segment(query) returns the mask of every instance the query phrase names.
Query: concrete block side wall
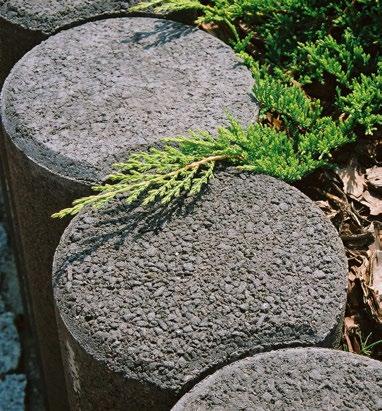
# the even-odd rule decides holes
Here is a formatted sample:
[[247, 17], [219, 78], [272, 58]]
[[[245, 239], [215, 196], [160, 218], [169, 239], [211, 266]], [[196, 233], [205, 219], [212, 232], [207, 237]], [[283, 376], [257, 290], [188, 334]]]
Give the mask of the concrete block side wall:
[[112, 410], [117, 411], [141, 411], [146, 410], [165, 411], [170, 409], [178, 399], [172, 393], [149, 384], [126, 378], [123, 373], [110, 370], [102, 360], [94, 361], [98, 354], [89, 350], [85, 341], [79, 341], [78, 336], [73, 336], [58, 313], [57, 320], [59, 332], [69, 403], [71, 410], [94, 411]]
[[[102, 411], [106, 410], [123, 411], [168, 411], [179, 401], [207, 378], [213, 375], [221, 369], [240, 360], [240, 358], [232, 358], [231, 362], [225, 363], [212, 368], [195, 380], [191, 382], [177, 395], [170, 391], [162, 389], [154, 385], [127, 378], [120, 372], [110, 369], [104, 360], [92, 348], [86, 341], [81, 332], [71, 333], [73, 326], [68, 327], [60, 313], [56, 310], [58, 328], [65, 374], [70, 410], [95, 411]], [[255, 356], [270, 350], [281, 350], [295, 346], [300, 348], [306, 345], [300, 342], [294, 344], [265, 346], [253, 350], [250, 354]], [[336, 348], [339, 341], [334, 344], [328, 343], [321, 346], [328, 348]], [[342, 330], [342, 317], [338, 325], [338, 330]], [[248, 353], [243, 358], [247, 358]]]
[[337, 319], [337, 323], [334, 329], [329, 333], [328, 333], [327, 337], [322, 344], [317, 345], [325, 348], [335, 348], [337, 349], [341, 347], [342, 336], [342, 332], [343, 328], [345, 312], [346, 308], [346, 304], [344, 304], [342, 312], [340, 314]]
[[31, 31], [20, 26], [14, 25], [0, 16], [0, 90], [5, 79], [16, 62], [26, 53], [31, 49], [42, 41], [48, 37], [40, 32]]
[[60, 360], [60, 349], [57, 343], [56, 327], [52, 326], [55, 322], [52, 297], [53, 293], [50, 276], [53, 255], [61, 234], [68, 221], [52, 220], [50, 215], [64, 204], [68, 204], [80, 195], [89, 194], [90, 188], [73, 181], [69, 181], [48, 173], [29, 159], [6, 139], [5, 146], [9, 163], [9, 195], [13, 213], [13, 223], [16, 227], [15, 234], [15, 242], [16, 254], [21, 257], [18, 262], [18, 269], [24, 288], [24, 293], [29, 304], [29, 309], [32, 319], [32, 330], [37, 338], [41, 357], [47, 360], [41, 363], [46, 388], [50, 395], [50, 405], [52, 410], [67, 410], [65, 387], [62, 366]]

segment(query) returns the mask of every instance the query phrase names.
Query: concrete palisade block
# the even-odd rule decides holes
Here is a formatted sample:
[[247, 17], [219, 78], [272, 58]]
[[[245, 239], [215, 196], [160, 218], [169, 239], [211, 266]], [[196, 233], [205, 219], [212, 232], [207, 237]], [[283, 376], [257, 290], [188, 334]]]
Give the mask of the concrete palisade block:
[[197, 199], [189, 198], [169, 209], [129, 207], [120, 199], [99, 210], [85, 210], [73, 220], [65, 232], [56, 253], [54, 268], [54, 290], [70, 400], [73, 409], [92, 410], [168, 410], [188, 390], [207, 375], [228, 363], [254, 353], [292, 346], [338, 346], [346, 298], [346, 260], [342, 244], [335, 229], [313, 202], [294, 188], [271, 177], [229, 171], [219, 172], [204, 193]]
[[44, 375], [53, 410], [66, 409], [63, 392], [63, 378], [55, 320], [51, 282], [51, 267], [54, 251], [68, 221], [53, 221], [49, 215], [69, 205], [73, 199], [90, 193], [90, 186], [100, 182], [110, 171], [112, 163], [126, 159], [129, 153], [157, 144], [160, 138], [184, 133], [191, 128], [212, 129], [225, 122], [225, 109], [246, 123], [252, 121], [257, 110], [251, 96], [252, 78], [248, 70], [242, 66], [231, 49], [221, 41], [193, 27], [160, 19], [136, 17], [108, 19], [90, 23], [59, 33], [37, 46], [19, 61], [5, 82], [1, 98], [1, 111], [8, 168], [5, 175], [9, 187], [20, 273], [27, 292], [41, 353]]

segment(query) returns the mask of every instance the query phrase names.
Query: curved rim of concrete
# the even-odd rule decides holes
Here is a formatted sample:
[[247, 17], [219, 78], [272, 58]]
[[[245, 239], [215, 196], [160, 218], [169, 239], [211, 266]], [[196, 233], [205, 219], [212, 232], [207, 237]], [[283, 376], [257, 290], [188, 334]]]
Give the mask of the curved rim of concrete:
[[[233, 63], [239, 67], [243, 81], [246, 71], [248, 89], [243, 91], [242, 106], [246, 98], [248, 105], [248, 113], [242, 113], [242, 119], [247, 125], [256, 119], [258, 112], [258, 107], [251, 93], [252, 86], [254, 81], [248, 69], [243, 65], [230, 47], [219, 39], [195, 27], [172, 21], [155, 17], [129, 16], [131, 17], [116, 17], [98, 20], [94, 22], [89, 22], [81, 26], [62, 31], [44, 41], [33, 49], [26, 53], [12, 69], [5, 81], [0, 97], [0, 105], [2, 121], [2, 126], [4, 133], [12, 142], [15, 147], [32, 162], [44, 170], [68, 180], [78, 181], [87, 184], [99, 183], [111, 170], [105, 170], [102, 176], [94, 170], [92, 165], [85, 160], [79, 161], [57, 151], [28, 136], [27, 142], [19, 142], [17, 132], [11, 118], [6, 114], [7, 100], [6, 94], [12, 87], [12, 82], [18, 71], [18, 67], [36, 55], [38, 56], [41, 49], [57, 40], [57, 39], [84, 29], [88, 26], [101, 24], [106, 26], [113, 22], [132, 20], [148, 20], [174, 26], [181, 30], [184, 26], [185, 32], [204, 38], [210, 43], [224, 49]], [[155, 144], [145, 145], [136, 145], [136, 150], [144, 150]], [[214, 132], [217, 126], [225, 124], [223, 118], [209, 130]], [[158, 144], [160, 138], [178, 134], [169, 132], [164, 135], [158, 136]], [[216, 118], [212, 121], [216, 123], [217, 117], [224, 117], [216, 112]], [[187, 128], [180, 132], [186, 134], [191, 128]], [[64, 162], [67, 166], [61, 166], [59, 162]], [[195, 124], [194, 130], [198, 129], [199, 124]], [[230, 108], [230, 102], [226, 105]], [[116, 160], [121, 161], [124, 157]], [[80, 171], [71, 172], [76, 169]]]
[[[266, 343], [262, 341], [261, 345], [252, 347], [251, 350], [246, 350], [246, 355], [252, 355], [264, 351], [295, 346], [326, 345], [331, 346], [333, 337], [337, 334], [342, 323], [342, 318], [346, 300], [346, 261], [342, 244], [337, 235], [336, 230], [328, 220], [323, 224], [330, 226], [330, 232], [335, 236], [333, 240], [339, 252], [343, 251], [343, 255], [338, 255], [338, 260], [342, 262], [343, 273], [338, 273], [338, 289], [343, 290], [342, 304], [336, 315], [330, 316], [324, 333], [319, 335], [318, 331], [314, 336], [303, 341], [297, 338], [293, 340], [283, 341], [280, 338], [276, 343], [273, 341]], [[122, 372], [126, 375], [129, 375], [127, 371], [124, 367], [114, 363], [111, 365], [106, 359], [105, 353], [98, 351], [93, 342], [93, 337], [89, 337], [86, 333], [72, 318], [67, 316], [60, 307], [61, 302], [57, 304], [57, 295], [55, 290], [57, 312], [71, 336], [78, 342], [81, 348], [96, 360], [101, 362], [107, 368], [117, 372]], [[72, 220], [62, 236], [60, 244], [55, 254], [53, 266], [53, 279], [54, 289], [56, 288], [58, 279], [66, 272], [62, 267], [65, 262], [64, 254], [67, 253], [67, 247], [71, 242], [71, 238], [73, 231], [81, 219], [89, 214], [86, 209]], [[228, 361], [221, 361], [218, 366], [211, 365], [208, 369], [205, 369], [195, 380], [195, 378], [186, 383], [180, 391], [182, 394], [189, 389], [207, 375], [215, 372], [217, 368], [225, 365], [240, 358], [234, 356]], [[278, 182], [290, 188], [291, 191], [298, 194], [298, 196], [313, 204], [305, 195], [295, 188], [284, 183]], [[272, 177], [261, 175], [257, 175], [257, 177], [278, 181]], [[322, 212], [317, 208], [317, 213], [325, 219]], [[156, 385], [158, 384], [151, 380], [147, 382]]]
[[[306, 358], [309, 355], [309, 361], [314, 361], [318, 366], [321, 359], [326, 359], [333, 358], [333, 366], [338, 366], [338, 371], [351, 361], [355, 361], [362, 366], [367, 367], [380, 368], [380, 378], [382, 378], [382, 362], [357, 354], [327, 348], [311, 347], [299, 347], [297, 348], [286, 348], [264, 352], [236, 361], [219, 369], [198, 383], [175, 404], [171, 411], [181, 411], [195, 409], [190, 407], [195, 407], [194, 401], [198, 402], [199, 406], [203, 406], [203, 402], [202, 398], [207, 396], [211, 387], [218, 387], [226, 381], [226, 376], [241, 375], [241, 368], [248, 368], [252, 369], [259, 362], [266, 367], [267, 361], [280, 358], [280, 360], [289, 357], [290, 362], [294, 362], [298, 365], [301, 355]], [[262, 375], [269, 376], [269, 380], [273, 381], [274, 372], [270, 372], [265, 368]], [[332, 374], [329, 370], [326, 376], [329, 380]], [[264, 411], [272, 409], [267, 407], [265, 403]], [[240, 396], [244, 395], [245, 389], [240, 392]], [[286, 375], [284, 379], [289, 379]], [[381, 385], [381, 395], [382, 393], [382, 383]], [[232, 390], [236, 393], [238, 391]]]
[[[24, 14], [18, 15], [9, 11], [5, 6], [0, 7], [0, 19], [14, 27], [18, 27], [28, 32], [41, 34], [46, 36], [50, 36], [56, 34], [61, 31], [89, 22], [102, 19], [133, 16], [154, 17], [158, 17], [159, 13], [154, 13], [149, 10], [145, 11], [133, 12], [129, 9], [139, 3], [139, 0], [131, 0], [129, 2], [119, 1], [116, 5], [116, 1], [104, 0], [99, 0], [98, 3], [100, 9], [94, 8], [94, 4], [87, 2], [80, 7], [69, 9], [65, 8], [65, 5], [68, 1], [57, 3], [63, 8], [53, 13], [41, 14], [32, 9], [28, 10]], [[166, 18], [167, 13], [161, 13], [159, 17]], [[35, 4], [39, 1], [35, 0]]]

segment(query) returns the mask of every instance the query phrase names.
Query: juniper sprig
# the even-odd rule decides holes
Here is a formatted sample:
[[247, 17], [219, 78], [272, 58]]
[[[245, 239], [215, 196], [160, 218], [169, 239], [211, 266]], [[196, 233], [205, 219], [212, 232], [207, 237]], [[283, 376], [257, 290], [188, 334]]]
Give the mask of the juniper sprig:
[[163, 139], [164, 146], [160, 148], [150, 148], [146, 153], [145, 151], [132, 154], [126, 162], [114, 164], [115, 172], [108, 176], [106, 184], [92, 187], [97, 194], [74, 201], [72, 207], [64, 209], [52, 216], [60, 218], [76, 214], [85, 206], [89, 204], [98, 208], [120, 194], [125, 194], [127, 204], [132, 203], [144, 195], [143, 206], [159, 199], [164, 205], [182, 193], [187, 192], [191, 195], [199, 192], [204, 184], [212, 177], [215, 166], [218, 162], [226, 161], [234, 164], [242, 159], [244, 151], [235, 140], [234, 126], [238, 130], [242, 128], [231, 118], [230, 126], [226, 128], [222, 127], [218, 129], [216, 138], [207, 132], [190, 132], [187, 137], [178, 137]]
[[[71, 207], [56, 213], [54, 217], [62, 217], [75, 214], [88, 205], [99, 207], [121, 194], [128, 204], [140, 200], [144, 205], [158, 200], [165, 204], [181, 195], [195, 195], [211, 179], [218, 164], [234, 166], [244, 170], [269, 174], [287, 181], [293, 181], [320, 167], [329, 165], [333, 151], [365, 134], [373, 134], [382, 124], [382, 33], [380, 26], [382, 11], [380, 0], [341, 0], [335, 1], [311, 0], [148, 0], [135, 5], [132, 11], [151, 9], [157, 12], [193, 10], [199, 14], [196, 24], [212, 23], [229, 29], [232, 35], [231, 45], [251, 71], [255, 80], [254, 95], [260, 106], [258, 122], [247, 127], [230, 117], [228, 126], [219, 128], [215, 134], [208, 131], [191, 132], [186, 136], [164, 139], [160, 147], [131, 155], [126, 162], [117, 164], [105, 184], [94, 187], [94, 195], [76, 200]], [[317, 88], [325, 89], [317, 93]]]
[[[229, 126], [218, 128], [216, 135], [204, 131], [192, 132], [185, 136], [163, 139], [163, 148], [151, 148], [146, 152], [133, 153], [126, 162], [114, 165], [115, 172], [109, 175], [105, 184], [92, 187], [96, 194], [75, 200], [72, 206], [55, 213], [52, 217], [59, 218], [76, 214], [84, 207], [88, 205], [100, 207], [119, 195], [123, 194], [125, 203], [130, 204], [138, 200], [144, 205], [157, 201], [166, 204], [183, 194], [194, 195], [200, 192], [203, 186], [210, 181], [218, 164], [235, 166], [239, 169], [272, 175], [287, 181], [294, 181], [318, 167], [326, 164], [335, 140], [330, 138], [336, 125], [331, 122], [320, 128], [312, 129], [307, 133], [301, 133], [299, 143], [288, 137], [286, 132], [260, 122], [244, 127], [229, 115]], [[331, 140], [332, 146], [327, 146], [327, 140]]]
[[204, 6], [200, 1], [196, 0], [180, 0], [182, 1], [174, 0], [169, 0], [165, 1], [159, 0], [151, 0], [149, 1], [143, 1], [132, 7], [130, 9], [132, 12], [145, 10], [149, 9], [153, 9], [154, 11], [158, 13], [170, 11], [195, 10], [205, 10], [207, 6]]
[[364, 128], [367, 135], [372, 135], [377, 129], [377, 127], [382, 125], [382, 113], [381, 109], [382, 105], [382, 58], [377, 67], [377, 71], [369, 76], [362, 74], [358, 77], [349, 85], [351, 92], [346, 95], [340, 95], [338, 101], [338, 105], [341, 110], [348, 115], [349, 121]]

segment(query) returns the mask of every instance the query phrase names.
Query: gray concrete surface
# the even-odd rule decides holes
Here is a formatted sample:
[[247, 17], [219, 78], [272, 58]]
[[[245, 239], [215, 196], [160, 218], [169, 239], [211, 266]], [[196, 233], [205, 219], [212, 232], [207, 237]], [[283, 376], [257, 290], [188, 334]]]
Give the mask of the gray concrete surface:
[[[24, 54], [50, 36], [60, 31], [92, 21], [114, 17], [121, 17], [135, 15], [158, 17], [158, 13], [154, 13], [151, 9], [136, 13], [130, 11], [131, 7], [140, 1], [138, 0], [19, 0], [2, 0], [0, 4], [0, 87], [13, 66]], [[194, 12], [180, 11], [182, 12], [164, 12], [159, 14], [160, 16], [185, 23], [192, 24], [196, 17]]]
[[0, 89], [4, 80], [13, 66], [24, 54], [49, 36], [65, 28], [78, 25], [90, 20], [102, 18], [112, 15], [126, 15], [130, 6], [138, 2], [134, 0], [52, 0], [5, 0], [0, 3]]
[[1, 108], [8, 168], [6, 174], [10, 191], [10, 196], [20, 273], [30, 305], [41, 353], [43, 369], [52, 409], [67, 411], [63, 389], [64, 385], [52, 298], [51, 277], [51, 266], [55, 248], [68, 221], [51, 220], [51, 214], [69, 205], [76, 198], [90, 193], [90, 186], [102, 179], [108, 173], [113, 162], [125, 159], [129, 153], [156, 143], [162, 137], [186, 132], [188, 128], [213, 129], [225, 120], [225, 108], [246, 123], [253, 119], [257, 108], [250, 95], [253, 80], [248, 70], [241, 66], [230, 47], [210, 35], [191, 27], [163, 20], [139, 18], [123, 18], [99, 21], [61, 32], [35, 48], [21, 59], [7, 79], [2, 92]]
[[339, 341], [346, 296], [346, 281], [347, 265], [343, 247], [335, 229], [313, 202], [292, 187], [271, 177], [231, 171], [219, 173], [198, 200], [187, 199], [183, 207], [165, 210], [129, 208], [120, 200], [100, 210], [87, 210], [73, 220], [63, 236], [56, 254], [54, 268], [54, 286], [70, 394], [73, 408], [87, 410], [167, 410], [193, 385], [215, 369], [246, 355], [282, 347], [300, 345], [335, 346]]
[[281, 411], [333, 410], [350, 411], [376, 411], [382, 409], [382, 366], [381, 362], [354, 354], [326, 349], [309, 348], [280, 350], [253, 356], [234, 363], [221, 369], [201, 382], [178, 402], [172, 411], [219, 410], [234, 411], [232, 410]]
[[54, 34], [63, 27], [75, 25], [93, 18], [105, 15], [117, 14], [123, 12], [127, 12], [130, 7], [138, 2], [137, 0], [68, 0], [64, 1], [60, 0], [6, 0], [1, 2], [0, 7], [0, 17], [16, 26], [21, 27], [32, 32], [39, 32], [48, 35]]
[[180, 134], [191, 128], [211, 129], [226, 122], [225, 109], [246, 122], [254, 117], [256, 107], [250, 96], [253, 81], [248, 70], [238, 62], [231, 48], [219, 40], [195, 28], [164, 20], [163, 19], [138, 18], [112, 19], [87, 24], [54, 36], [31, 52], [18, 63], [5, 84], [2, 99], [3, 124], [10, 139], [21, 151], [35, 162], [67, 178], [95, 182], [104, 177], [111, 164], [127, 154], [132, 149], [143, 148], [157, 143], [159, 138]]

